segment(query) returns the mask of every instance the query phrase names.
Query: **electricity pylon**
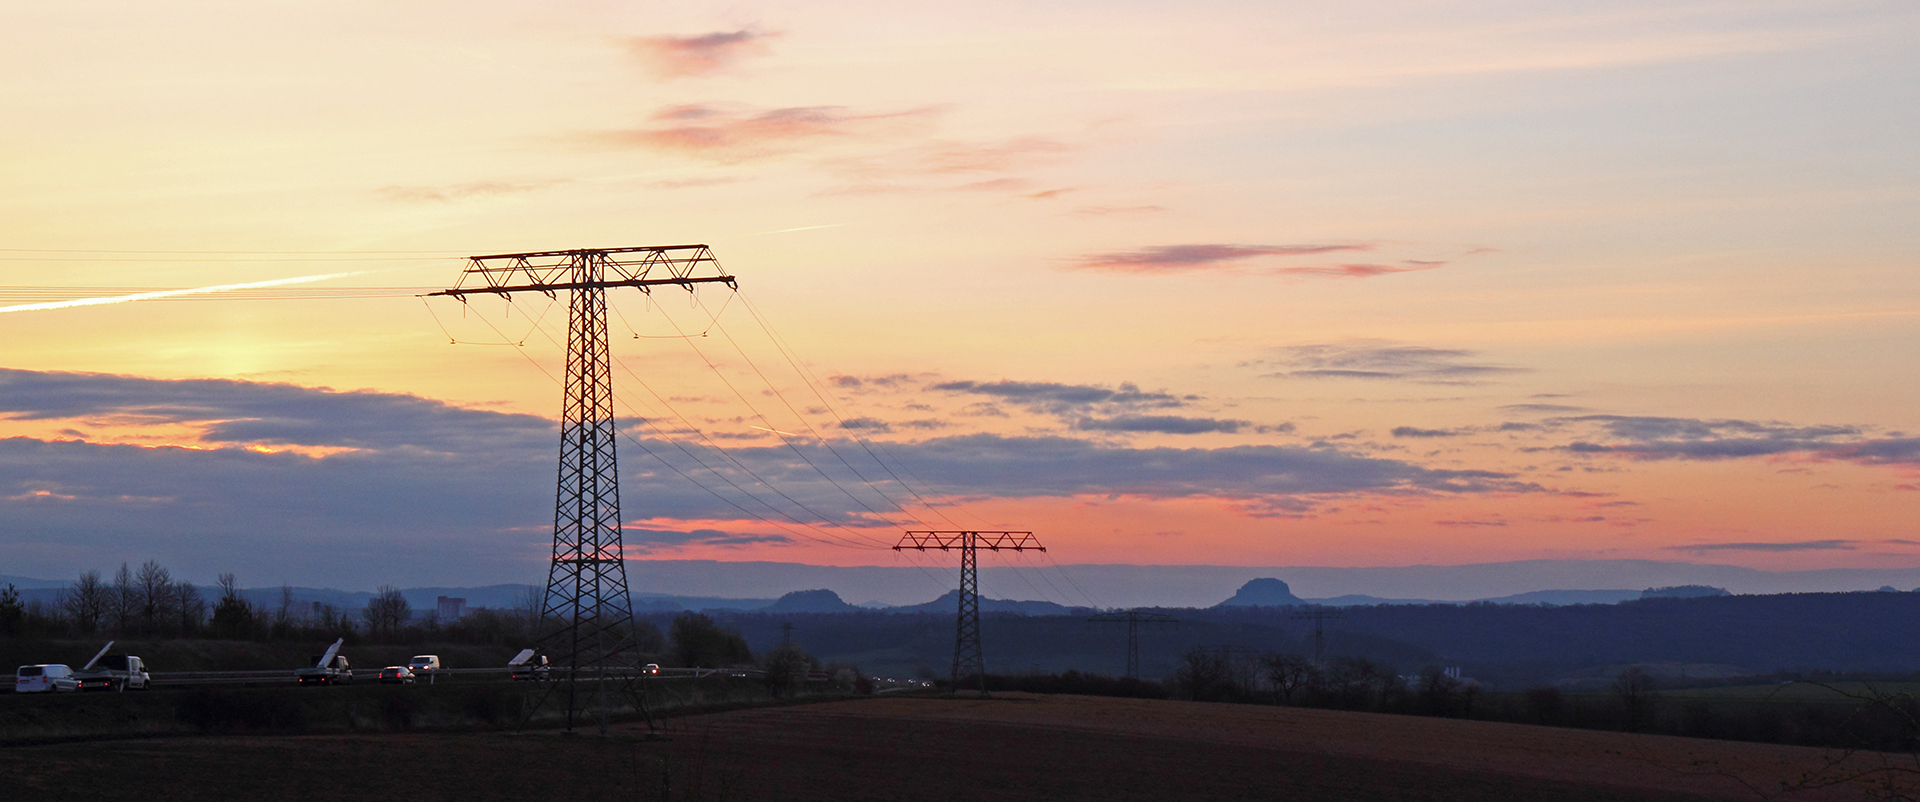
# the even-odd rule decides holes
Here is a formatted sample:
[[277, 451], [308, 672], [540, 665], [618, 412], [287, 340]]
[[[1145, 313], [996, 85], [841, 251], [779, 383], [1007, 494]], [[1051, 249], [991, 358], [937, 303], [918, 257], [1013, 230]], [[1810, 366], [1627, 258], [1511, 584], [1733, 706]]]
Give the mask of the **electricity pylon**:
[[1330, 619], [1343, 619], [1347, 617], [1344, 612], [1317, 606], [1303, 610], [1296, 610], [1292, 617], [1297, 620], [1314, 620], [1314, 659], [1316, 663], [1323, 662], [1324, 646], [1324, 621]]
[[977, 549], [1046, 552], [1030, 531], [976, 531], [938, 530], [934, 531], [906, 531], [893, 550], [960, 549], [961, 557], [956, 638], [952, 672], [953, 692], [958, 693], [960, 680], [967, 676], [978, 676], [981, 696], [987, 696], [985, 669], [980, 634], [977, 567]]
[[1138, 629], [1143, 624], [1174, 624], [1179, 620], [1168, 614], [1136, 610], [1099, 613], [1089, 617], [1087, 622], [1125, 622], [1127, 626], [1127, 644], [1126, 677], [1130, 679], [1139, 679], [1138, 640]]
[[[592, 682], [592, 711], [603, 734], [607, 725], [607, 681], [630, 683], [634, 676], [634, 626], [623, 553], [606, 298], [607, 288], [633, 287], [649, 293], [652, 287], [670, 285], [693, 291], [697, 283], [735, 285], [704, 244], [519, 253], [471, 257], [454, 288], [429, 294], [465, 300], [467, 295], [539, 292], [551, 298], [561, 289], [569, 292], [569, 323], [551, 565], [541, 608], [541, 651], [553, 659], [565, 691], [567, 732], [573, 732], [576, 712], [582, 710], [581, 682]], [[557, 690], [557, 683], [540, 696], [535, 709]]]

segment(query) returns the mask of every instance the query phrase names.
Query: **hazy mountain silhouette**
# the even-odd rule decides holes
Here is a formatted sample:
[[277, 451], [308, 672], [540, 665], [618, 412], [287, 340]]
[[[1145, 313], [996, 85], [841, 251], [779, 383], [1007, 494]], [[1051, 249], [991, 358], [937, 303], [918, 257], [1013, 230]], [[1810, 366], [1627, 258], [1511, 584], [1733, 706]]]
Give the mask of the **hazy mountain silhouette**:
[[1275, 578], [1255, 578], [1242, 585], [1233, 597], [1219, 603], [1215, 607], [1263, 606], [1261, 607], [1300, 606], [1307, 603], [1293, 595], [1287, 583]]

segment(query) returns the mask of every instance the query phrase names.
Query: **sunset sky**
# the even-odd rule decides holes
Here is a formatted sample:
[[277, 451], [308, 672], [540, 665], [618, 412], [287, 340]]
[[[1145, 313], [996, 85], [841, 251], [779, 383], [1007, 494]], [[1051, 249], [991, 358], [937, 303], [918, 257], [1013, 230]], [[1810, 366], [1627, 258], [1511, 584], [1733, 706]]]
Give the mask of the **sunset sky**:
[[[1034, 529], [1058, 563], [1375, 566], [1562, 558], [1676, 560], [1773, 569], [1920, 565], [1920, 6], [1910, 2], [1210, 2], [1016, 3], [214, 2], [6, 3], [0, 13], [0, 574], [58, 578], [155, 557], [196, 582], [236, 570], [245, 584], [406, 585], [538, 581], [549, 547], [566, 299], [416, 299], [454, 282], [471, 253], [708, 243], [742, 289], [614, 293], [625, 518], [632, 557], [943, 566], [948, 560], [887, 551], [902, 527]], [[209, 286], [229, 289], [118, 303], [58, 303]]]

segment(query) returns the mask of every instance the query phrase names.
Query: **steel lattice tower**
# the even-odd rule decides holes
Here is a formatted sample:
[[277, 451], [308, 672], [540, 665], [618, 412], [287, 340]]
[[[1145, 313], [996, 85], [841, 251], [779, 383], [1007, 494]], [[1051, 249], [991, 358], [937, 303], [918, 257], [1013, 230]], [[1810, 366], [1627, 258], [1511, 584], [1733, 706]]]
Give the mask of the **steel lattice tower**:
[[[697, 283], [735, 284], [703, 245], [536, 252], [472, 257], [456, 288], [434, 293], [466, 300], [466, 295], [486, 293], [507, 297], [515, 292], [569, 292], [569, 322], [551, 562], [541, 610], [543, 633], [538, 647], [552, 660], [565, 691], [566, 725], [570, 733], [586, 699], [580, 683], [592, 682], [591, 705], [601, 728], [605, 729], [607, 682], [628, 683], [637, 673], [629, 654], [636, 642], [623, 551], [610, 351], [608, 339], [606, 290], [611, 287], [636, 287], [647, 293], [652, 286], [675, 285], [691, 291]], [[694, 275], [710, 267], [712, 275]]]
[[952, 673], [952, 689], [957, 695], [962, 678], [978, 676], [981, 696], [987, 696], [985, 666], [980, 634], [977, 564], [977, 549], [1046, 552], [1030, 531], [906, 531], [893, 550], [959, 549], [961, 555], [956, 636]]
[[1139, 679], [1139, 627], [1143, 624], [1170, 624], [1177, 623], [1178, 619], [1166, 614], [1136, 610], [1128, 610], [1095, 614], [1087, 619], [1090, 623], [1097, 622], [1123, 622], [1127, 624], [1127, 644], [1126, 677], [1130, 679]]

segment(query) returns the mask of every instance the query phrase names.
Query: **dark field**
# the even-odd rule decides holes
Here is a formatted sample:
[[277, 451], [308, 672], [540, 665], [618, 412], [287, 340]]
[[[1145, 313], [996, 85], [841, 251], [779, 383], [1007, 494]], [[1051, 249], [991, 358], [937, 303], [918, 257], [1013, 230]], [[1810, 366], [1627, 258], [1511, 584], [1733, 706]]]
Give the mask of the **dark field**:
[[749, 800], [1552, 800], [1863, 799], [1863, 787], [1842, 787], [1776, 796], [1780, 783], [1819, 769], [1830, 754], [1813, 749], [1424, 718], [1236, 705], [1010, 694], [990, 700], [898, 697], [747, 710], [667, 720], [668, 742], [645, 740], [643, 727], [620, 725], [609, 738], [541, 732], [187, 737], [0, 748], [0, 797], [8, 800], [136, 798], [158, 800], [307, 799], [495, 800], [500, 799]]

